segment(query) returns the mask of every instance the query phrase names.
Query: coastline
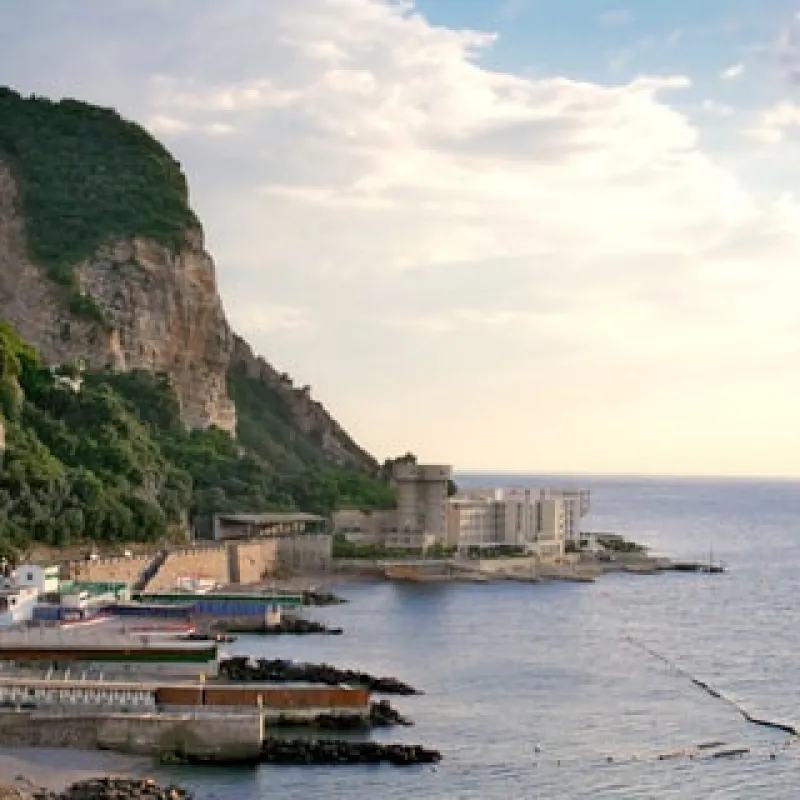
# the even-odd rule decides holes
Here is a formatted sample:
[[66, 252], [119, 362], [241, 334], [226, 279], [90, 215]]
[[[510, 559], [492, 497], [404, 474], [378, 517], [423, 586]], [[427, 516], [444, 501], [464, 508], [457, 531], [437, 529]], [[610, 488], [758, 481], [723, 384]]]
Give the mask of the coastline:
[[126, 777], [139, 777], [145, 775], [152, 767], [152, 760], [145, 758], [103, 751], [86, 751], [67, 748], [45, 748], [0, 746], [0, 787], [10, 787], [25, 793], [43, 789], [51, 791], [62, 791], [73, 783], [103, 775], [112, 775]]

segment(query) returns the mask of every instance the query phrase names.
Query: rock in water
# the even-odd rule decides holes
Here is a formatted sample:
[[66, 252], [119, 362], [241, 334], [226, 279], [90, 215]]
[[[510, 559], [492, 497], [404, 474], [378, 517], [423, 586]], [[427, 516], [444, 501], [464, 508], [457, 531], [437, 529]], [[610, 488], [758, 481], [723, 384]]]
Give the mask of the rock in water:
[[313, 740], [268, 738], [262, 745], [262, 760], [267, 763], [288, 765], [309, 764], [376, 764], [384, 762], [397, 766], [438, 763], [441, 759], [439, 751], [424, 748], [419, 745], [385, 744], [342, 740]]

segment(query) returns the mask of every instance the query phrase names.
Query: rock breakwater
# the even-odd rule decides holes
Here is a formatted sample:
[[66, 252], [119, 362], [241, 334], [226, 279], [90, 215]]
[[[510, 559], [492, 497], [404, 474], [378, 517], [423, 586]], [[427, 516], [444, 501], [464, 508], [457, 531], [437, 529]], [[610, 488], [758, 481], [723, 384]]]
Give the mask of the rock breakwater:
[[76, 782], [60, 793], [44, 791], [37, 791], [33, 793], [34, 800], [190, 800], [191, 796], [186, 790], [176, 786], [161, 787], [152, 779], [135, 780], [108, 776]]
[[375, 727], [388, 727], [396, 725], [407, 726], [413, 725], [412, 721], [402, 715], [385, 700], [371, 703], [369, 712], [366, 716], [359, 714], [337, 714], [323, 713], [311, 718], [302, 718], [283, 716], [279, 717], [273, 725], [277, 728], [306, 728], [335, 731], [347, 731], [364, 730]]
[[405, 696], [423, 694], [420, 691], [394, 677], [377, 677], [364, 672], [346, 669], [340, 669], [325, 663], [318, 664], [296, 662], [278, 659], [260, 659], [253, 663], [246, 657], [234, 657], [220, 661], [219, 671], [222, 677], [235, 682], [270, 682], [274, 683], [305, 682], [334, 686], [343, 684], [364, 686], [374, 693]]
[[228, 622], [219, 623], [214, 627], [221, 628], [228, 633], [272, 635], [291, 634], [303, 635], [314, 634], [341, 635], [344, 631], [340, 628], [329, 628], [321, 623], [301, 618], [284, 617], [278, 624], [267, 624], [259, 622], [254, 623]]
[[316, 590], [303, 590], [303, 603], [308, 606], [327, 606], [347, 603], [347, 600], [335, 594], [328, 592]]
[[387, 763], [397, 766], [409, 766], [419, 764], [434, 764], [441, 760], [441, 752], [417, 745], [385, 744], [339, 740], [313, 740], [268, 738], [262, 746], [262, 760], [267, 763], [287, 765], [316, 764], [330, 765], [337, 764], [372, 764]]

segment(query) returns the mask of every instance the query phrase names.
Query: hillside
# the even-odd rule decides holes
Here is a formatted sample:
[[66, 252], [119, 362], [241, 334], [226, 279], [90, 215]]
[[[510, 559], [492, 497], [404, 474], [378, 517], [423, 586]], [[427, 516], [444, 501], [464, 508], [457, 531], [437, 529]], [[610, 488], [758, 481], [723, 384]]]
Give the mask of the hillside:
[[24, 339], [36, 346], [46, 364], [84, 362], [91, 370], [140, 371], [167, 375], [175, 390], [183, 420], [192, 428], [216, 427], [236, 432], [236, 410], [229, 394], [229, 368], [265, 384], [267, 396], [278, 400], [290, 430], [276, 430], [276, 449], [284, 450], [288, 433], [297, 432], [296, 456], [304, 464], [310, 452], [332, 461], [375, 473], [378, 463], [352, 440], [327, 411], [232, 333], [217, 290], [215, 264], [205, 249], [201, 224], [190, 207], [188, 184], [180, 165], [160, 143], [137, 124], [123, 119], [117, 112], [68, 99], [57, 102], [37, 97], [26, 98], [0, 86], [0, 318], [12, 321]]
[[305, 463], [297, 461], [293, 469], [276, 457], [272, 463], [220, 430], [187, 430], [181, 420], [178, 400], [168, 381], [142, 372], [81, 374], [72, 367], [54, 371], [43, 365], [36, 350], [21, 340], [9, 322], [0, 322], [0, 413], [6, 421], [6, 455], [0, 478], [0, 555], [34, 542], [62, 546], [80, 541], [155, 541], [165, 536], [171, 528], [184, 529], [187, 516], [212, 511], [257, 511], [299, 508], [323, 514], [338, 506], [387, 507], [395, 501], [389, 486], [361, 472], [327, 465], [321, 457], [309, 452]]
[[[9, 464], [18, 464], [15, 490], [28, 485], [30, 496], [1, 500], [14, 536], [53, 537], [36, 528], [67, 501], [58, 492], [88, 471], [98, 479], [108, 505], [106, 522], [86, 518], [90, 501], [83, 501], [84, 519], [66, 513], [64, 530], [71, 536], [82, 526], [90, 537], [154, 535], [189, 511], [303, 507], [322, 511], [339, 503], [384, 504], [392, 501], [378, 478], [378, 462], [354, 442], [325, 408], [231, 332], [217, 289], [215, 264], [205, 249], [201, 224], [190, 207], [188, 184], [180, 165], [164, 147], [139, 126], [113, 111], [72, 100], [52, 101], [0, 88], [0, 318], [12, 325], [3, 329], [25, 365], [32, 359], [38, 366], [21, 373], [22, 406], [9, 422]], [[42, 382], [44, 364], [86, 369], [83, 392], [65, 401], [62, 389]], [[105, 426], [103, 437], [93, 440], [96, 426]], [[84, 486], [75, 496], [88, 498], [92, 493]], [[39, 466], [26, 463], [26, 450]], [[54, 483], [44, 480], [51, 469]]]

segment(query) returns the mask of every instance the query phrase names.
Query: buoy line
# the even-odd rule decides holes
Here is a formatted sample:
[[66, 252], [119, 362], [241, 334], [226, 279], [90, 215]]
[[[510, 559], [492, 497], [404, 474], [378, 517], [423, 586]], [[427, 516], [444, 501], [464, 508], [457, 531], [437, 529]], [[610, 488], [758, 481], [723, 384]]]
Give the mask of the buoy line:
[[537, 746], [533, 763], [534, 768], [565, 769], [572, 768], [630, 766], [651, 763], [681, 761], [708, 761], [724, 759], [759, 758], [770, 760], [775, 760], [781, 752], [786, 750], [796, 742], [796, 738], [790, 738], [778, 744], [773, 737], [769, 739], [751, 740], [744, 744], [735, 744], [719, 740], [698, 743], [687, 747], [670, 750], [653, 751], [640, 754], [612, 755], [589, 757], [564, 757], [551, 759]]
[[783, 723], [754, 716], [738, 702], [730, 698], [707, 682], [698, 678], [677, 664], [671, 659], [640, 641], [630, 636], [625, 636], [626, 641], [666, 664], [671, 669], [685, 678], [698, 688], [714, 698], [730, 706], [748, 722], [757, 726], [769, 728], [783, 732], [795, 737], [800, 735], [798, 727], [787, 723]]

